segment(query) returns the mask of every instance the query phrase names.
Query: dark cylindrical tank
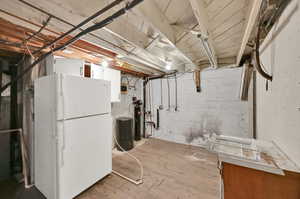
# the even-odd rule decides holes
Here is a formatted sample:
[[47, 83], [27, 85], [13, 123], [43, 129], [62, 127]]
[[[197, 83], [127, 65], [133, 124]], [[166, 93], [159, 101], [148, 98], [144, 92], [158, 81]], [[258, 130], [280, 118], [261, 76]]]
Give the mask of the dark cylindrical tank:
[[[116, 137], [118, 142], [123, 149], [127, 151], [132, 149], [134, 147], [133, 130], [133, 119], [128, 117], [120, 117], [116, 119], [117, 126]], [[119, 146], [117, 146], [118, 150], [121, 150]]]

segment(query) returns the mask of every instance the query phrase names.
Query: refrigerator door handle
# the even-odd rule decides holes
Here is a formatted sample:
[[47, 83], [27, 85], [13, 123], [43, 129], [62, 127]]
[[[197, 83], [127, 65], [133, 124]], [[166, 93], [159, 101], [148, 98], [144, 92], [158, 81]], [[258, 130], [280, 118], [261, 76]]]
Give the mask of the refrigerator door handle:
[[65, 137], [64, 122], [66, 121], [59, 121], [58, 124], [58, 128], [57, 132], [58, 132], [56, 136], [57, 136], [58, 149], [59, 163], [60, 167], [63, 167], [64, 165], [64, 151], [66, 147], [64, 146], [66, 146], [65, 141], [65, 139], [66, 135]]
[[61, 167], [65, 166], [64, 165], [64, 156], [65, 144], [66, 146], [65, 141], [65, 104], [64, 95], [63, 84], [63, 80], [64, 76], [62, 74], [60, 77], [60, 91], [61, 91], [60, 93], [61, 97], [60, 97], [62, 104], [61, 102], [62, 108], [62, 144], [60, 152], [61, 150]]
[[62, 135], [62, 139], [61, 154], [61, 167], [65, 166], [64, 165], [64, 157], [65, 143], [65, 139], [64, 126], [63, 128]]

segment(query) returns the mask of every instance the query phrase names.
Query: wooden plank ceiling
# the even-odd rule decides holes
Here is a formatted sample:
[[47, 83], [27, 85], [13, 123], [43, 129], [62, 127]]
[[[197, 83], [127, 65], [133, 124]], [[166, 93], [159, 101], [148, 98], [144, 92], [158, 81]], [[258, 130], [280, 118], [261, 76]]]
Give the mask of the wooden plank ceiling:
[[[83, 40], [93, 43], [93, 45], [112, 51], [118, 55], [118, 59], [136, 65], [143, 66], [144, 69], [148, 67], [153, 69], [165, 70], [166, 65], [171, 64], [173, 69], [185, 69], [199, 67], [205, 68], [209, 66], [208, 58], [199, 39], [196, 35], [191, 33], [191, 30], [202, 33], [205, 30], [219, 66], [226, 65], [236, 64], [236, 58], [239, 54], [253, 3], [253, 0], [152, 0], [145, 0], [140, 5], [133, 9], [126, 15], [116, 20], [110, 25], [103, 29], [97, 31], [84, 37]], [[32, 4], [42, 10], [58, 17], [50, 20], [48, 27], [52, 30], [59, 33], [64, 32], [71, 28], [70, 24], [77, 24], [106, 5], [113, 0], [89, 0], [88, 2], [79, 0], [51, 0], [47, 1], [33, 0], [10, 0], [0, 5], [0, 17], [14, 23], [36, 31], [38, 28], [29, 23], [25, 23], [14, 17], [10, 16], [5, 12], [18, 16], [35, 23], [40, 24], [47, 20], [48, 15], [42, 12], [29, 6], [26, 3]], [[108, 16], [125, 5], [121, 5], [111, 10], [87, 25], [85, 27], [101, 20]], [[47, 35], [54, 35], [50, 32], [44, 29], [43, 33]], [[201, 11], [200, 17], [196, 15], [199, 10]]]

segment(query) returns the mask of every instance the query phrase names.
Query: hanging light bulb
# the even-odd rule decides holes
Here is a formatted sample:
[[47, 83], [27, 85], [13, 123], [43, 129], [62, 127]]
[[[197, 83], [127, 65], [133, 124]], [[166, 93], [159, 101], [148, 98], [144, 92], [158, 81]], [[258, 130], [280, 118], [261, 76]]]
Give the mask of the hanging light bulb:
[[172, 63], [171, 62], [167, 62], [166, 66], [166, 70], [171, 70], [171, 67]]

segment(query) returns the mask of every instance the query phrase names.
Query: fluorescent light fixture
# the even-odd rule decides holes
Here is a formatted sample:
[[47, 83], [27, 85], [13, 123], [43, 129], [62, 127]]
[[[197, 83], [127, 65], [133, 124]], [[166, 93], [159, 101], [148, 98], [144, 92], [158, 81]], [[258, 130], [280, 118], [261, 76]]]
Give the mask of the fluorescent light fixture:
[[101, 64], [103, 67], [108, 67], [109, 65], [108, 61], [104, 60], [103, 60]]
[[216, 67], [217, 69], [217, 62], [214, 58], [213, 51], [212, 53], [212, 49], [209, 45], [208, 40], [207, 38], [200, 35], [198, 35], [198, 39], [199, 37], [201, 41], [206, 54], [209, 60], [211, 67], [215, 69]]
[[68, 54], [73, 54], [74, 52], [70, 50], [66, 49], [61, 52]]

